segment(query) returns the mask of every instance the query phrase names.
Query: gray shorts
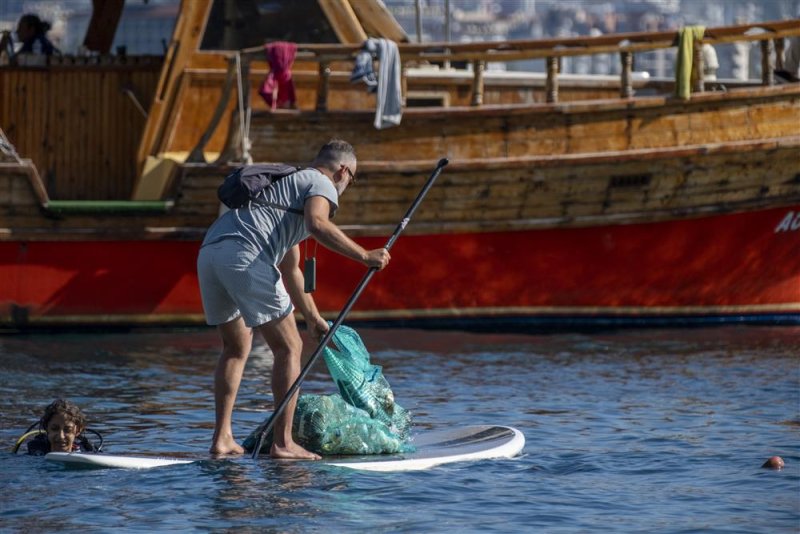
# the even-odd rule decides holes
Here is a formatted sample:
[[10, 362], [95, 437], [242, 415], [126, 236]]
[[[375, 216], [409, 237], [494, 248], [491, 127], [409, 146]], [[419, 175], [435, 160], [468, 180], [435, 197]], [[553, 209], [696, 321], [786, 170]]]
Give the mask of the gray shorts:
[[209, 325], [223, 324], [242, 316], [247, 327], [254, 327], [282, 317], [292, 312], [293, 308], [290, 298], [282, 282], [280, 272], [272, 262], [268, 261], [264, 253], [258, 254], [246, 248], [237, 240], [227, 239], [219, 242], [202, 247], [198, 256], [197, 269], [202, 301], [206, 320]]

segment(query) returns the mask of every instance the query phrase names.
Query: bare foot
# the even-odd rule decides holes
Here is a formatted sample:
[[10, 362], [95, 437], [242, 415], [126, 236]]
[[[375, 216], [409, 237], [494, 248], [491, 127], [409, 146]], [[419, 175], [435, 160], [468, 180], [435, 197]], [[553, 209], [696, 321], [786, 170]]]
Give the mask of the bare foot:
[[231, 437], [227, 438], [227, 439], [215, 437], [212, 442], [212, 445], [209, 450], [210, 453], [216, 455], [240, 455], [244, 453], [244, 449]]
[[307, 450], [294, 442], [285, 444], [287, 445], [283, 447], [279, 447], [277, 444], [273, 443], [270, 451], [270, 455], [272, 458], [283, 459], [293, 459], [316, 460], [320, 460], [321, 456]]

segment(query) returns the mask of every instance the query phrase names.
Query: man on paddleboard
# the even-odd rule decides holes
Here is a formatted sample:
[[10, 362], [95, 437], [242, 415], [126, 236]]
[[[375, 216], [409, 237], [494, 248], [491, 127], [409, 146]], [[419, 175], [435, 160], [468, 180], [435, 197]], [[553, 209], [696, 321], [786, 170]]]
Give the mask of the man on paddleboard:
[[[301, 256], [298, 243], [311, 236], [331, 250], [370, 267], [384, 269], [391, 257], [385, 248], [366, 250], [344, 234], [331, 220], [338, 206], [338, 198], [355, 179], [357, 160], [352, 146], [343, 140], [332, 140], [322, 147], [310, 167], [280, 179], [263, 190], [263, 202], [250, 202], [243, 207], [225, 212], [208, 230], [198, 257], [197, 268], [205, 317], [208, 324], [217, 326], [224, 346], [214, 375], [215, 428], [210, 449], [211, 454], [240, 454], [245, 451], [235, 440], [232, 430], [232, 412], [244, 368], [251, 349], [254, 331], [260, 332], [273, 353], [272, 391], [277, 406], [300, 374], [302, 343], [293, 314], [294, 306], [302, 313], [309, 330], [319, 337], [323, 337], [329, 327], [318, 311], [311, 295], [304, 292], [304, 275], [298, 264]], [[292, 423], [297, 397], [297, 392], [275, 423], [271, 456], [278, 458], [320, 459], [318, 455], [306, 450], [292, 440]]]

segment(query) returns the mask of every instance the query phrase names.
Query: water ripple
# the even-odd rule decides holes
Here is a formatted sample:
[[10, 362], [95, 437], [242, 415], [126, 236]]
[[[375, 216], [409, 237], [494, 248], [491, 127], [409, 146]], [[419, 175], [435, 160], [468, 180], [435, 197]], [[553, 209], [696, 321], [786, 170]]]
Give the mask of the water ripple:
[[[364, 473], [312, 463], [277, 463], [264, 458], [208, 459], [207, 452], [213, 420], [212, 375], [219, 349], [215, 333], [209, 330], [98, 335], [11, 336], [0, 339], [0, 432], [8, 448], [54, 396], [70, 397], [88, 413], [91, 427], [103, 430], [108, 453], [149, 452], [207, 458], [199, 463], [149, 471], [70, 470], [23, 455], [0, 454], [0, 522], [11, 531], [120, 531], [371, 532], [375, 531], [426, 532], [797, 532], [800, 521], [800, 328], [735, 328], [614, 332], [593, 334], [509, 335], [363, 329], [362, 336], [393, 387], [398, 402], [413, 412], [415, 431], [464, 424], [508, 424], [523, 430], [527, 441], [523, 454], [512, 460], [449, 465], [414, 473]], [[240, 439], [265, 418], [273, 402], [269, 385], [272, 354], [259, 342], [250, 357], [237, 404], [233, 425]], [[335, 392], [324, 368], [317, 365], [302, 388], [309, 393]], [[759, 467], [771, 455], [782, 455], [787, 466], [779, 472]]]

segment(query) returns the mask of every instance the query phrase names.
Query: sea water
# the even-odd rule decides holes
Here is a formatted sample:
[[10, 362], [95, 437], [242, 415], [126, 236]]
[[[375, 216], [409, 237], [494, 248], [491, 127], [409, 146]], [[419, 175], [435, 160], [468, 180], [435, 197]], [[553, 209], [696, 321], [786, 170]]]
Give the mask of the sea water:
[[[207, 453], [213, 425], [212, 376], [220, 345], [213, 330], [0, 337], [0, 445], [0, 531], [61, 531], [144, 532], [183, 531], [310, 532], [392, 531], [407, 532], [799, 532], [800, 524], [800, 328], [738, 327], [684, 330], [640, 330], [582, 334], [511, 335], [359, 329], [374, 362], [382, 366], [399, 403], [414, 413], [414, 432], [472, 424], [500, 424], [518, 427], [528, 440], [521, 455], [515, 459], [447, 465], [419, 472], [385, 474], [353, 471], [312, 462], [279, 462], [264, 458], [211, 459]], [[105, 438], [104, 451], [115, 454], [152, 453], [201, 457], [200, 463], [147, 470], [77, 470], [9, 451], [20, 434], [35, 420], [43, 407], [58, 396], [77, 402]], [[269, 386], [271, 353], [259, 342], [249, 360], [234, 414], [234, 430], [241, 440], [265, 417], [272, 401]], [[322, 364], [304, 382], [305, 392], [328, 393], [335, 391]], [[761, 468], [766, 458], [781, 455], [787, 465], [780, 471]]]

